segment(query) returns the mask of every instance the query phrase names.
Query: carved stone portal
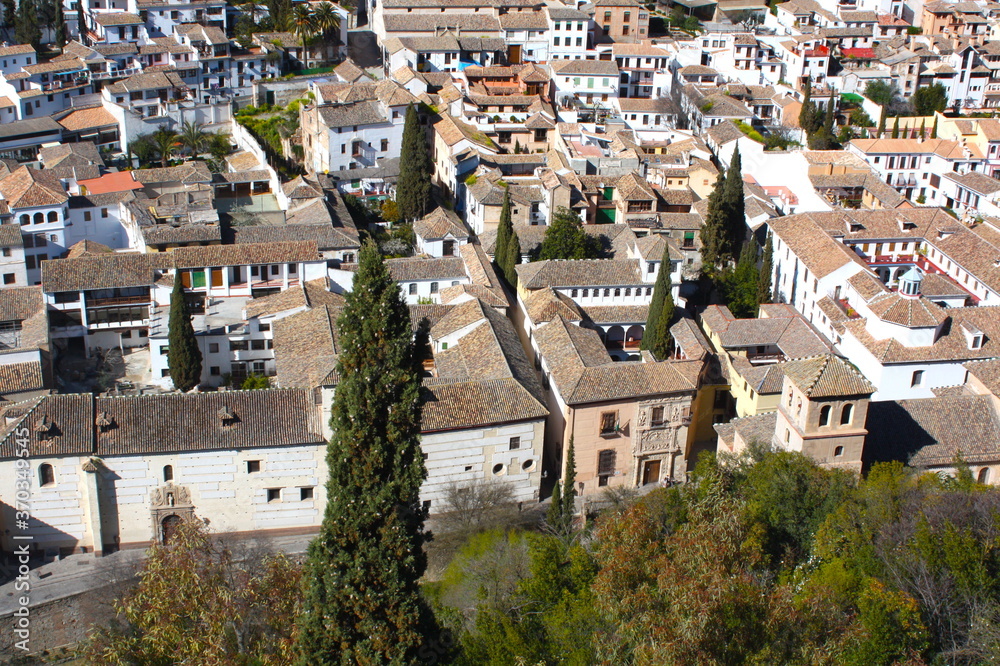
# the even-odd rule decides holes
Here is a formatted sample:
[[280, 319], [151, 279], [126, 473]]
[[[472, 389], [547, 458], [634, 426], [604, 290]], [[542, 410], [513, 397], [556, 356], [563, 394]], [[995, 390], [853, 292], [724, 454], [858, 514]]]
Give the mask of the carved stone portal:
[[185, 487], [168, 483], [163, 486], [154, 488], [151, 494], [151, 515], [154, 535], [160, 543], [164, 543], [169, 536], [169, 532], [179, 523], [194, 517], [194, 509], [189, 490]]
[[637, 444], [637, 454], [644, 454], [665, 452], [674, 453], [680, 450], [677, 440], [678, 434], [678, 428], [665, 428], [667, 429], [646, 430], [641, 432]]

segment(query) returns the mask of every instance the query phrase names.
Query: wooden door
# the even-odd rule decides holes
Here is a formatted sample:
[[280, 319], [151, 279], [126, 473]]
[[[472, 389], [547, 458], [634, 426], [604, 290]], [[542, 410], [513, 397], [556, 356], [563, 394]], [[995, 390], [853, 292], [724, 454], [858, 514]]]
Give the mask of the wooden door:
[[519, 45], [509, 45], [508, 60], [510, 64], [522, 64], [522, 47]]
[[647, 485], [651, 483], [655, 483], [659, 481], [660, 473], [660, 460], [651, 460], [645, 462], [642, 481], [642, 485]]

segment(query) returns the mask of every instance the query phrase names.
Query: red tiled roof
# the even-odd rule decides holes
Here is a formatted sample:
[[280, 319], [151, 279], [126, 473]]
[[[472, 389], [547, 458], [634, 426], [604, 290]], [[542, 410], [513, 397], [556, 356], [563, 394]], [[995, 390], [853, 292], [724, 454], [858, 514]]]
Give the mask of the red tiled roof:
[[124, 172], [109, 173], [97, 178], [77, 181], [81, 188], [86, 188], [85, 192], [89, 195], [116, 192], [123, 192], [131, 190], [142, 189], [143, 187], [142, 183], [136, 182], [131, 171], [122, 171]]
[[845, 48], [841, 50], [845, 57], [852, 57], [862, 59], [875, 59], [875, 52], [873, 48]]

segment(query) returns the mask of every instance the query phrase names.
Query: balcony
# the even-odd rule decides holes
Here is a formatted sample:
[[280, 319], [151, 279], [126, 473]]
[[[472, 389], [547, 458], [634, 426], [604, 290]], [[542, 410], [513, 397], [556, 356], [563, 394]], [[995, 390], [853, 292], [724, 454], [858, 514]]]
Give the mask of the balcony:
[[89, 308], [94, 308], [115, 306], [122, 305], [146, 305], [150, 304], [151, 300], [150, 296], [146, 295], [138, 296], [116, 297], [108, 298], [87, 298], [86, 305]]
[[916, 257], [911, 254], [902, 254], [898, 255], [876, 255], [866, 259], [869, 265], [885, 265], [908, 264], [912, 264], [916, 262]]

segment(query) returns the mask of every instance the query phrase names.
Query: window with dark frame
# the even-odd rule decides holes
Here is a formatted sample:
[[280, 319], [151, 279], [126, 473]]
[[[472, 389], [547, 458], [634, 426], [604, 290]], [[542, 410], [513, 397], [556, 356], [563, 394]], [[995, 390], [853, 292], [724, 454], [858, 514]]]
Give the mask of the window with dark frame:
[[609, 435], [617, 433], [617, 412], [604, 412], [601, 414], [600, 433], [602, 435]]

